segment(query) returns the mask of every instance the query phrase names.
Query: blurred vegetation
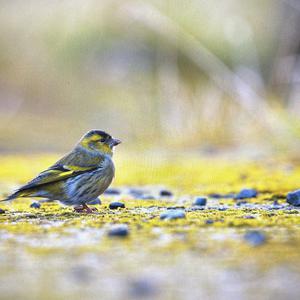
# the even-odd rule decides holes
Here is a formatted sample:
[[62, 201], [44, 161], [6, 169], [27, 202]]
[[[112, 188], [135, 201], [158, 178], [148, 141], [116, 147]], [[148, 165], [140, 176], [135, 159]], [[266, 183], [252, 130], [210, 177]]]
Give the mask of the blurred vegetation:
[[289, 0], [270, 1], [266, 0], [241, 1], [235, 0], [211, 1], [183, 0], [163, 1], [152, 0], [146, 1], [125, 0], [95, 1], [19, 1], [1, 1], [0, 20], [0, 151], [59, 151], [67, 149], [89, 128], [104, 129], [126, 141], [125, 147], [176, 147], [188, 149], [212, 149], [220, 147], [259, 147], [278, 150], [297, 149], [300, 135], [300, 62], [299, 58], [300, 36], [298, 31], [300, 20], [300, 6], [297, 1]]

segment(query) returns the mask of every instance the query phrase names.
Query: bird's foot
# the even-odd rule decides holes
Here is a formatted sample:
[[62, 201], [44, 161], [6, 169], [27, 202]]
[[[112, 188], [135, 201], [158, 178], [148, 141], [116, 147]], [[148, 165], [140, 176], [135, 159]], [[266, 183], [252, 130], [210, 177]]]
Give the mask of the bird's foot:
[[80, 206], [75, 206], [74, 209], [74, 211], [80, 213], [84, 212], [84, 209], [82, 205], [78, 205]]
[[75, 212], [82, 213], [87, 213], [87, 214], [96, 212], [98, 210], [95, 208], [91, 208], [85, 204], [77, 206], [74, 207]]
[[90, 210], [93, 212], [97, 212], [99, 210], [97, 208], [93, 207], [91, 208], [90, 206], [89, 209]]

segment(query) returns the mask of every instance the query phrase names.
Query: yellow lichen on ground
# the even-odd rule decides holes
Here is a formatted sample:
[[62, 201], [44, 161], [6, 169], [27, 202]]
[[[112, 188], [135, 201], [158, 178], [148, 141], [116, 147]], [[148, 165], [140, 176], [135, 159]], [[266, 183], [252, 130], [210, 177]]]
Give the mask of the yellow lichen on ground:
[[[237, 288], [248, 299], [262, 299], [279, 296], [292, 298], [297, 295], [297, 286], [300, 276], [300, 208], [287, 206], [285, 198], [286, 192], [300, 187], [300, 168], [286, 161], [235, 161], [217, 158], [201, 158], [164, 157], [149, 159], [127, 155], [116, 157], [117, 174], [113, 185], [122, 192], [118, 196], [101, 196], [102, 203], [95, 214], [80, 214], [73, 212], [72, 208], [55, 203], [43, 203], [40, 209], [30, 208], [30, 199], [21, 199], [0, 205], [5, 211], [0, 218], [0, 299], [17, 298], [30, 299], [34, 298], [61, 299], [68, 297], [74, 299], [91, 298], [116, 299], [149, 297], [153, 299], [189, 299], [231, 297]], [[3, 197], [20, 184], [24, 183], [55, 161], [58, 156], [52, 155], [36, 156], [1, 156], [0, 186]], [[192, 205], [195, 196], [207, 195], [211, 193], [225, 194], [238, 192], [242, 187], [255, 188], [259, 193], [257, 198], [246, 199], [247, 203], [239, 203], [233, 199], [214, 199], [209, 197], [205, 209], [197, 209]], [[185, 218], [174, 220], [162, 220], [159, 216], [170, 208], [179, 209], [185, 213]], [[264, 234], [267, 240], [255, 246], [245, 239], [245, 233], [256, 230]], [[112, 237], [107, 234], [115, 224], [127, 224], [129, 233], [126, 237]], [[145, 189], [154, 199], [138, 199], [127, 193], [130, 188]], [[125, 202], [126, 208], [113, 210], [108, 207], [111, 201]], [[175, 195], [171, 197], [159, 197], [161, 187], [170, 190]]]

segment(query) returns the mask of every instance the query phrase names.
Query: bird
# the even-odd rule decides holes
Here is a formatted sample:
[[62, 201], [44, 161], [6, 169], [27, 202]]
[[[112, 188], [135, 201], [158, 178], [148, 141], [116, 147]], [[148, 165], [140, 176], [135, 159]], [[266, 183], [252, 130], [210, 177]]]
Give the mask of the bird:
[[19, 188], [2, 201], [7, 201], [22, 197], [36, 197], [46, 199], [50, 201], [57, 200], [66, 205], [73, 206], [75, 211], [81, 213], [91, 213], [97, 210], [90, 207], [86, 204], [96, 199], [109, 187], [115, 175], [115, 167], [112, 158], [115, 146], [119, 145], [121, 141], [113, 137], [104, 131], [95, 129], [86, 133], [79, 141], [71, 151], [47, 169], [38, 174], [35, 178]]

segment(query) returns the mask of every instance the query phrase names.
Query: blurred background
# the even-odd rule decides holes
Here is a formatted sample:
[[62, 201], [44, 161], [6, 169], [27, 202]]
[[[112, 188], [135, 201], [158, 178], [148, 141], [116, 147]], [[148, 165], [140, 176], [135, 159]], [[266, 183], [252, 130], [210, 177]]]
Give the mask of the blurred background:
[[67, 150], [86, 131], [93, 128], [103, 129], [125, 141], [125, 149], [159, 148], [213, 152], [222, 149], [259, 149], [278, 152], [295, 151], [299, 150], [300, 127], [300, 2], [296, 0], [257, 0], [249, 1], [229, 0], [215, 1], [201, 0], [139, 1], [131, 0], [39, 1], [35, 0], [21, 1], [1, 1], [0, 18], [0, 151], [49, 152]]

